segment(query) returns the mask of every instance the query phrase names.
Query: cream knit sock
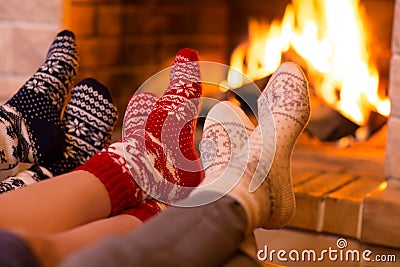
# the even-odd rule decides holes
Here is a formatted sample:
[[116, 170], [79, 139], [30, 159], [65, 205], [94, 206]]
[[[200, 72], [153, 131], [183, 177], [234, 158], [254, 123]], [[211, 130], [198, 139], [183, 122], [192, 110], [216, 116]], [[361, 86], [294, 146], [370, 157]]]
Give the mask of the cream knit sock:
[[[228, 169], [233, 156], [238, 153], [247, 141], [250, 134], [255, 128], [244, 112], [239, 107], [228, 101], [224, 101], [217, 104], [210, 110], [206, 118], [203, 130], [203, 135], [199, 147], [201, 154], [201, 159], [205, 173], [205, 177], [199, 188], [206, 185], [211, 186], [206, 190], [211, 191], [218, 191], [222, 193], [226, 193], [230, 190], [232, 186], [228, 188], [224, 191], [225, 186], [231, 185], [232, 179], [225, 181], [218, 180]], [[195, 189], [193, 193], [200, 191]]]
[[[257, 227], [271, 229], [280, 228], [287, 224], [293, 215], [295, 207], [295, 203], [290, 172], [290, 161], [292, 152], [298, 137], [308, 122], [310, 111], [309, 95], [307, 81], [301, 69], [295, 63], [283, 63], [271, 78], [258, 100], [259, 124], [249, 138], [249, 146], [245, 145], [233, 161], [234, 168], [230, 168], [227, 172], [228, 177], [234, 177], [241, 175], [242, 179], [229, 195], [237, 200], [244, 208], [247, 214], [250, 232]], [[245, 165], [244, 176], [242, 170]]]
[[255, 127], [241, 108], [228, 101], [223, 101], [215, 105], [208, 113], [204, 124], [202, 138], [199, 145], [201, 156], [202, 166], [204, 170], [204, 178], [200, 185], [191, 192], [188, 198], [179, 203], [180, 206], [195, 206], [207, 204], [217, 200], [227, 194], [235, 185], [239, 180], [241, 176], [234, 177], [230, 177], [225, 175], [231, 167], [233, 157], [237, 154], [248, 141], [248, 137]]

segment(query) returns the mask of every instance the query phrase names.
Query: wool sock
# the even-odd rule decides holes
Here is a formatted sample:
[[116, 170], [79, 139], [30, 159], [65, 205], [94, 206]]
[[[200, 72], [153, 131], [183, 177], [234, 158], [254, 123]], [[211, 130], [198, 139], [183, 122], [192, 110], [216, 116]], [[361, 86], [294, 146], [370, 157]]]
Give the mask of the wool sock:
[[155, 177], [153, 178], [137, 181], [148, 194], [162, 202], [170, 204], [186, 197], [189, 191], [188, 188], [197, 186], [200, 182], [202, 173], [199, 159], [194, 148], [194, 135], [202, 90], [200, 82], [199, 57], [197, 51], [186, 48], [178, 52], [171, 70], [169, 86], [161, 97], [148, 117], [145, 128], [145, 135], [146, 155], [147, 159], [155, 169]]
[[[294, 213], [295, 203], [290, 171], [290, 161], [292, 152], [298, 137], [308, 122], [310, 113], [309, 93], [307, 81], [301, 69], [295, 63], [283, 63], [273, 75], [258, 100], [259, 124], [249, 137], [249, 145], [246, 144], [234, 159], [232, 166], [236, 166], [227, 171], [228, 177], [235, 177], [242, 174], [242, 178], [229, 194], [239, 202], [245, 209], [249, 223], [248, 228], [249, 232], [258, 227], [269, 229], [281, 228], [288, 223]], [[262, 184], [256, 188], [251, 186], [255, 181]], [[246, 166], [244, 174], [242, 170], [242, 166]], [[276, 144], [274, 141], [276, 135]]]
[[96, 80], [92, 78], [86, 78], [76, 85], [71, 92], [71, 98], [64, 112], [63, 123], [66, 129], [65, 140], [66, 146], [61, 160], [51, 164], [42, 164], [48, 170], [55, 176], [71, 171], [80, 165], [85, 163], [91, 157], [104, 148], [110, 145], [111, 141], [112, 132], [118, 117], [117, 108], [107, 87], [101, 84]]
[[238, 153], [247, 141], [248, 137], [255, 128], [245, 113], [237, 106], [230, 102], [224, 101], [225, 102], [220, 102], [210, 110], [206, 118], [203, 130], [203, 136], [200, 145], [201, 158], [205, 171], [205, 178], [202, 183], [211, 182], [216, 179], [225, 172], [232, 158], [232, 156]]
[[123, 124], [123, 133], [122, 131], [123, 138], [122, 142], [128, 142], [134, 135], [139, 134], [144, 137], [144, 131], [147, 118], [150, 113], [154, 107], [158, 99], [158, 97], [151, 93], [147, 92], [143, 92], [132, 96], [126, 109]]
[[[230, 177], [227, 181], [219, 180], [230, 167], [233, 156], [237, 154], [248, 141], [248, 137], [254, 129], [254, 126], [241, 108], [227, 101], [217, 103], [208, 113], [204, 125], [202, 139], [199, 147], [201, 155], [202, 164], [205, 172], [204, 179], [199, 186], [192, 191], [191, 195], [197, 194], [203, 191], [212, 191], [226, 193], [234, 186], [235, 182]], [[206, 197], [210, 194], [203, 194], [202, 196]], [[218, 196], [214, 194], [213, 196]]]
[[[176, 135], [185, 140], [193, 140], [194, 128], [195, 124], [193, 120], [198, 108], [198, 98], [195, 106], [191, 103], [184, 105], [184, 109], [176, 109], [177, 105], [187, 101], [188, 97], [200, 96], [201, 92], [199, 81], [198, 57], [197, 52], [189, 49], [183, 49], [178, 52], [171, 71], [170, 84], [162, 97], [156, 101], [146, 121], [142, 118], [132, 118], [133, 115], [139, 115], [132, 112], [125, 114], [124, 136], [121, 142], [115, 143], [94, 156], [84, 165], [76, 169], [89, 171], [97, 177], [102, 182], [109, 193], [112, 207], [111, 215], [118, 214], [129, 208], [135, 207], [139, 203], [154, 196], [144, 185], [152, 184], [160, 174], [156, 173], [159, 169], [164, 170], [169, 162], [157, 160], [166, 158], [165, 154], [150, 154], [151, 161], [147, 157], [148, 150], [153, 148], [151, 142], [157, 142], [157, 149], [151, 150], [153, 152], [162, 153], [158, 146], [163, 146], [154, 134], [156, 131], [160, 135], [164, 128], [169, 129], [176, 126], [175, 121], [166, 119], [168, 111], [174, 118], [178, 117], [182, 119], [190, 115], [191, 123], [185, 130], [191, 136], [185, 136], [181, 133]], [[156, 97], [149, 94], [141, 94], [133, 96], [128, 105], [128, 110], [134, 110], [140, 114], [147, 109], [149, 103], [154, 103], [148, 98], [156, 99]], [[177, 185], [197, 186], [201, 176], [194, 177], [191, 175], [185, 176], [173, 166], [169, 165], [168, 171], [173, 173]], [[185, 151], [194, 151], [193, 143], [185, 142], [185, 146], [191, 146]], [[175, 192], [168, 192], [171, 198], [175, 198]], [[187, 115], [187, 107], [192, 108]], [[141, 123], [134, 124], [135, 120]], [[154, 188], [156, 193], [161, 192]], [[147, 107], [141, 108], [144, 104]]]
[[42, 180], [69, 172], [87, 161], [99, 151], [110, 144], [112, 132], [117, 119], [117, 109], [109, 91], [106, 87], [94, 79], [90, 78], [86, 78], [73, 87], [71, 93], [71, 97], [64, 111], [63, 124], [66, 129], [65, 140], [66, 146], [62, 157], [59, 161], [41, 165], [33, 164], [28, 170], [20, 172], [15, 176], [11, 176], [0, 183], [0, 193], [6, 192], [18, 188], [35, 183]]
[[[189, 196], [199, 195], [200, 192], [207, 191], [213, 191], [211, 187], [204, 188], [204, 185], [227, 187], [229, 189], [230, 182], [219, 184], [211, 184], [215, 181], [226, 171], [229, 166], [232, 156], [238, 153], [247, 141], [248, 137], [253, 130], [254, 126], [244, 112], [237, 106], [226, 100], [215, 105], [208, 113], [204, 125], [202, 139], [199, 146], [202, 164], [205, 174], [204, 179], [197, 188], [193, 189]], [[162, 202], [151, 199], [147, 199], [136, 206], [124, 212], [124, 213], [132, 215], [143, 221], [147, 220], [167, 207]], [[197, 198], [195, 203], [188, 199], [189, 204], [196, 204], [199, 201], [210, 200], [205, 198], [212, 196], [211, 200], [218, 198], [218, 194], [203, 194]], [[181, 205], [187, 202], [180, 202]]]
[[90, 78], [86, 78], [73, 87], [71, 93], [71, 97], [64, 111], [63, 124], [66, 129], [65, 140], [66, 146], [62, 157], [59, 161], [48, 164], [45, 163], [41, 165], [35, 164], [27, 170], [19, 173], [14, 177], [10, 177], [0, 183], [0, 193], [18, 188], [23, 186], [32, 184], [38, 181], [69, 172], [80, 165], [85, 163], [88, 159], [110, 144], [112, 132], [117, 119], [117, 110], [110, 93], [107, 88], [94, 79]]
[[167, 206], [163, 203], [154, 199], [145, 199], [137, 204], [135, 207], [130, 208], [123, 211], [122, 214], [127, 214], [135, 217], [144, 222], [156, 215], [167, 208]]
[[[146, 172], [142, 159], [143, 158], [144, 146], [139, 144], [144, 144], [144, 129], [146, 120], [158, 99], [156, 96], [150, 93], [142, 93], [133, 95], [128, 104], [124, 117], [123, 138], [118, 142], [114, 143], [101, 151], [88, 160], [87, 163], [75, 169], [78, 170], [83, 170], [93, 173], [103, 183], [109, 193], [112, 205], [111, 215], [119, 214], [127, 208], [135, 206], [146, 198], [146, 194], [134, 182], [130, 171], [125, 158], [131, 150], [126, 151], [125, 147], [127, 143], [138, 144], [137, 149], [138, 153], [134, 155], [137, 158], [139, 175]], [[130, 140], [134, 140], [132, 143]]]
[[13, 175], [17, 172], [17, 166], [19, 162], [42, 163], [58, 160], [62, 154], [64, 145], [64, 130], [60, 118], [65, 99], [69, 92], [71, 83], [76, 74], [78, 66], [77, 52], [74, 34], [66, 30], [59, 33], [54, 40], [50, 48], [45, 61], [36, 72], [5, 104], [0, 107], [0, 130], [1, 134], [0, 139], [0, 176], [3, 178]]
[[24, 170], [18, 173], [14, 176], [9, 177], [0, 183], [0, 194], [3, 193], [17, 189], [28, 185], [33, 184], [39, 181], [52, 177], [52, 174], [45, 169], [36, 164], [35, 164], [31, 166], [26, 170]]

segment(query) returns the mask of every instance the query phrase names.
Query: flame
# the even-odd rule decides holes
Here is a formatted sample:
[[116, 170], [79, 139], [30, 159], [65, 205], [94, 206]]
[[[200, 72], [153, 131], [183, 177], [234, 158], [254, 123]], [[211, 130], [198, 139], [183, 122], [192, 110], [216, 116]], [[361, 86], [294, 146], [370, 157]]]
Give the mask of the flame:
[[362, 8], [358, 0], [292, 0], [292, 3], [287, 6], [282, 21], [274, 21], [270, 24], [252, 19], [249, 22], [249, 40], [241, 44], [232, 52], [230, 66], [238, 72], [233, 71], [228, 74], [228, 83], [234, 88], [242, 85], [243, 81], [239, 73], [243, 73], [254, 80], [264, 77], [273, 73], [281, 63], [283, 54], [291, 49], [305, 61], [308, 74], [318, 77], [313, 83], [317, 94], [328, 104], [340, 111], [343, 115], [360, 125], [364, 125], [372, 109], [387, 117], [390, 112], [390, 102], [388, 98], [379, 96], [379, 77], [378, 72], [371, 59], [368, 49], [368, 38], [364, 23]]
[[386, 181], [384, 182], [383, 182], [379, 185], [378, 189], [381, 191], [384, 191], [387, 187], [388, 185]]

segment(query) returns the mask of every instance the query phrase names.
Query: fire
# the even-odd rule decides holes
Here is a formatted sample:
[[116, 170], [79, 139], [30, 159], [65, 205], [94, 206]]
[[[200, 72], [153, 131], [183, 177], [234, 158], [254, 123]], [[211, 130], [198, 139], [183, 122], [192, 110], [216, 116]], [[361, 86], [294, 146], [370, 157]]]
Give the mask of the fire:
[[322, 98], [325, 102], [338, 110], [345, 116], [360, 125], [364, 124], [372, 110], [388, 116], [390, 112], [390, 103], [388, 98], [379, 96], [379, 77], [377, 69], [374, 65], [368, 50], [368, 38], [364, 23], [362, 8], [358, 0], [292, 0], [292, 3], [287, 6], [282, 21], [273, 21], [271, 24], [254, 20], [249, 20], [249, 41], [240, 45], [232, 52], [230, 66], [238, 71], [229, 73], [228, 82], [232, 88], [241, 86], [243, 82], [237, 72], [243, 73], [255, 80], [266, 76], [274, 72], [281, 63], [283, 54], [290, 50], [295, 52], [305, 62], [308, 75], [315, 77], [312, 81], [318, 96]]

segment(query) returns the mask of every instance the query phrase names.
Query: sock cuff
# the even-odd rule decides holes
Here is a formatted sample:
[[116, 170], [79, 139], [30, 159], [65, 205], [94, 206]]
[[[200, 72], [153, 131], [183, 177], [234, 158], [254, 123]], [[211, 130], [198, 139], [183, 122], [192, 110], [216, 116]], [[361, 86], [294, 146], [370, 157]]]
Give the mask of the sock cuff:
[[26, 171], [29, 171], [32, 175], [33, 178], [37, 180], [43, 180], [54, 177], [54, 174], [49, 170], [44, 167], [39, 165], [40, 164], [34, 164]]
[[246, 234], [250, 234], [257, 226], [257, 222], [260, 221], [260, 216], [265, 216], [260, 214], [264, 211], [261, 211], [258, 209], [259, 205], [255, 195], [254, 193], [250, 193], [245, 189], [248, 189], [241, 186], [237, 186], [227, 195], [229, 196], [237, 201], [240, 205], [245, 211], [247, 219], [247, 230]]
[[135, 189], [140, 189], [134, 181], [130, 172], [125, 168], [121, 164], [118, 160], [124, 159], [118, 155], [111, 152], [106, 152], [102, 151], [92, 157], [87, 163], [76, 168], [75, 171], [80, 170], [88, 171], [98, 178], [105, 187], [110, 197], [112, 208], [111, 215], [116, 215], [121, 213], [125, 209], [136, 205], [137, 201]]
[[124, 212], [121, 213], [130, 215], [135, 217], [144, 222], [161, 212], [162, 210], [166, 208], [166, 205], [157, 201], [153, 199], [149, 200], [145, 200], [144, 202], [141, 202], [136, 206], [123, 211]]

